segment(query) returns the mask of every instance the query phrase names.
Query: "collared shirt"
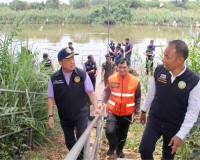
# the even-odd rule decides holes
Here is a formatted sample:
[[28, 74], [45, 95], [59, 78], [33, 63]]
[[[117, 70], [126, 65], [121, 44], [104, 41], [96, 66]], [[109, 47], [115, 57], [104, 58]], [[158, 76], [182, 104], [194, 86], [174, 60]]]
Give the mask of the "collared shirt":
[[186, 64], [184, 70], [177, 75], [175, 76], [174, 77], [171, 71], [168, 72], [171, 74], [171, 83], [173, 83], [176, 78], [177, 77], [181, 76], [186, 70], [187, 67]]
[[[133, 44], [130, 42], [126, 43], [125, 44], [125, 52], [130, 51], [128, 50], [133, 49]], [[132, 51], [128, 53], [129, 54], [133, 53], [132, 52]]]
[[[86, 74], [86, 78], [84, 82], [85, 91], [86, 93], [90, 93], [90, 92], [94, 91], [94, 89], [90, 79], [87, 73]], [[54, 98], [54, 94], [53, 85], [51, 81], [51, 79], [50, 79], [48, 84], [47, 95], [48, 93], [48, 98]], [[67, 85], [69, 85], [70, 80], [72, 73], [69, 75], [66, 74], [62, 71], [66, 81]]]
[[114, 73], [115, 67], [115, 63], [112, 61], [111, 61], [108, 63], [107, 61], [103, 63], [102, 66], [102, 70], [106, 71], [104, 73], [104, 77], [108, 77]]
[[[187, 111], [185, 117], [185, 118], [182, 124], [180, 129], [177, 133], [176, 136], [177, 136], [183, 140], [189, 132], [191, 128], [192, 128], [198, 117], [198, 116], [200, 109], [200, 80], [197, 85], [192, 89], [189, 95]], [[155, 94], [156, 87], [155, 84], [155, 80], [154, 76], [151, 80], [146, 98], [144, 104], [144, 105], [142, 108], [143, 111], [147, 112], [151, 105], [153, 101]], [[173, 77], [172, 73], [170, 72], [171, 76], [172, 75], [171, 79], [171, 83], [173, 83], [176, 78], [176, 77], [180, 76], [184, 73], [186, 69], [186, 64], [185, 67], [183, 71], [176, 76]]]
[[152, 51], [155, 51], [156, 46], [155, 45], [151, 45], [151, 44], [147, 46], [147, 50], [151, 49], [149, 48], [152, 47]]
[[[86, 67], [84, 63], [83, 66], [83, 70], [86, 71]], [[97, 64], [95, 62], [96, 66], [95, 66], [97, 70]], [[90, 65], [92, 64], [91, 62]]]
[[114, 52], [115, 48], [115, 43], [110, 43], [109, 45], [111, 52]]
[[117, 65], [118, 60], [123, 57], [123, 55], [121, 51], [117, 52], [116, 52], [114, 56], [115, 56], [115, 64]]

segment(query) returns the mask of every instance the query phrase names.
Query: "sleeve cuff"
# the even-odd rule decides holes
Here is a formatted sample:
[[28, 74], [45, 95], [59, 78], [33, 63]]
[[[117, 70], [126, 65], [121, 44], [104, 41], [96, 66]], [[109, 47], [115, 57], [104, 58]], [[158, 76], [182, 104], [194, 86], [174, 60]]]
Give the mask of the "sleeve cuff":
[[185, 139], [187, 134], [180, 133], [180, 131], [175, 135], [177, 136], [182, 140], [184, 140]]
[[141, 111], [142, 113], [142, 111], [146, 113], [148, 110], [149, 109], [146, 110], [145, 108], [148, 108], [143, 106]]
[[48, 96], [48, 98], [55, 98], [52, 96]]

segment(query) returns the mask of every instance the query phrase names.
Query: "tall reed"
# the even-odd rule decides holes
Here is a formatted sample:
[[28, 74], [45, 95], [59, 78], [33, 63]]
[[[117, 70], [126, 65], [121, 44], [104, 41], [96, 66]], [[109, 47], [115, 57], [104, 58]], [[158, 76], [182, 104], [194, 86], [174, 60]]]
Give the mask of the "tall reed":
[[[37, 65], [36, 53], [31, 53], [27, 44], [27, 50], [22, 49], [23, 47], [19, 42], [17, 43], [13, 41], [15, 36], [21, 31], [20, 27], [23, 17], [19, 17], [15, 22], [11, 30], [5, 33], [1, 33], [0, 40], [0, 88], [14, 90], [19, 90], [26, 91], [26, 94], [20, 93], [12, 93], [0, 92], [0, 114], [12, 113], [14, 112], [27, 111], [29, 112], [21, 114], [3, 117], [0, 117], [0, 135], [3, 135], [12, 132], [20, 131], [22, 129], [28, 127], [32, 128], [33, 132], [32, 140], [32, 144], [30, 147], [31, 130], [26, 130], [0, 139], [0, 159], [16, 159], [19, 155], [24, 153], [27, 150], [31, 149], [35, 142], [40, 143], [46, 138], [40, 135], [45, 135], [47, 131], [47, 101], [46, 90], [49, 76], [39, 69], [39, 65]], [[45, 93], [43, 94], [36, 94], [33, 100], [33, 95], [29, 92]]]

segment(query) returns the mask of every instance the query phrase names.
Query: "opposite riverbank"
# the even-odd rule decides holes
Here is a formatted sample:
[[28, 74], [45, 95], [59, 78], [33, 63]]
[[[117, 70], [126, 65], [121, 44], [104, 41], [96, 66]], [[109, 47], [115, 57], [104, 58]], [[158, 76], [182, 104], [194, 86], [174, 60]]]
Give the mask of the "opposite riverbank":
[[[112, 3], [110, 9], [110, 24], [114, 24], [129, 25], [133, 24], [148, 25], [159, 25], [172, 26], [174, 19], [178, 24], [178, 26], [192, 26], [190, 25], [196, 26], [196, 22], [200, 20], [200, 2], [196, 2], [194, 6], [189, 8], [190, 9], [168, 7], [160, 8], [156, 6], [150, 7], [144, 7], [129, 8], [123, 3]], [[63, 6], [58, 9], [48, 8], [40, 9], [18, 10], [13, 10], [8, 7], [4, 7], [0, 8], [0, 23], [2, 24], [13, 23], [16, 18], [22, 15], [26, 15], [24, 17], [23, 23], [32, 24], [37, 24], [52, 23], [59, 24], [57, 23], [64, 24], [62, 23], [69, 24], [107, 24], [108, 20], [107, 16], [108, 12], [107, 6], [103, 5], [93, 6], [89, 8], [74, 9], [70, 6]], [[193, 4], [188, 2], [190, 5]]]

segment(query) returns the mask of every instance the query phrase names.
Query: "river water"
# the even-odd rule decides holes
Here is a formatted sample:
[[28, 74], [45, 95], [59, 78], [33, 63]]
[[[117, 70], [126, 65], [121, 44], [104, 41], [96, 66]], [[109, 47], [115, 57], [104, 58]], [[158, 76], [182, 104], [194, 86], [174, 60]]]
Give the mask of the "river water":
[[[43, 53], [49, 53], [49, 57], [54, 60], [54, 63], [57, 63], [57, 54], [59, 50], [67, 46], [69, 41], [73, 42], [73, 47], [75, 48], [75, 52], [80, 54], [76, 58], [76, 63], [80, 64], [84, 61], [86, 61], [86, 55], [93, 54], [95, 59], [99, 65], [105, 60], [104, 56], [107, 52], [108, 34], [107, 25], [99, 25], [77, 24], [63, 24], [65, 25], [57, 24], [46, 24], [42, 25], [36, 24], [27, 24], [21, 26], [23, 30], [16, 38], [16, 41], [21, 41], [22, 46], [24, 46], [28, 43], [29, 47], [32, 51], [36, 51], [40, 53], [38, 58], [41, 62]], [[158, 26], [136, 25], [130, 25], [126, 26], [118, 25], [111, 25], [109, 31], [109, 37], [114, 40], [115, 44], [124, 41], [125, 38], [129, 38], [134, 46], [132, 59], [134, 59], [135, 51], [139, 53], [144, 61], [146, 56], [143, 54], [146, 50], [146, 46], [148, 45], [150, 40], [153, 39], [155, 45], [166, 45], [168, 41], [176, 39], [181, 39], [186, 41], [189, 36], [189, 28], [182, 28], [170, 26]], [[161, 47], [157, 47], [155, 52], [156, 56], [155, 61], [159, 63], [160, 61], [158, 57], [161, 52]], [[164, 52], [165, 47], [162, 48]], [[8, 28], [6, 25], [4, 28]]]

